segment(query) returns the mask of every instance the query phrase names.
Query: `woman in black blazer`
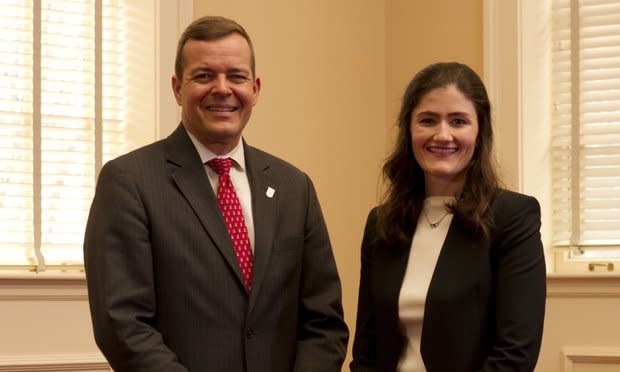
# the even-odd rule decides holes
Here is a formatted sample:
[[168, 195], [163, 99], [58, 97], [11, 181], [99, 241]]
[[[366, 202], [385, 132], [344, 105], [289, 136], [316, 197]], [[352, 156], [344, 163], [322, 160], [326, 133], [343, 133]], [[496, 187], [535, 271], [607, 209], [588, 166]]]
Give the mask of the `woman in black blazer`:
[[369, 213], [362, 244], [362, 265], [356, 330], [350, 371], [407, 372], [532, 371], [538, 358], [542, 334], [546, 293], [544, 256], [540, 236], [540, 209], [537, 201], [532, 197], [500, 189], [493, 164], [490, 105], [484, 85], [478, 75], [467, 66], [457, 63], [438, 63], [426, 67], [413, 78], [405, 93], [399, 117], [399, 132], [395, 149], [382, 168], [388, 185], [383, 203]]

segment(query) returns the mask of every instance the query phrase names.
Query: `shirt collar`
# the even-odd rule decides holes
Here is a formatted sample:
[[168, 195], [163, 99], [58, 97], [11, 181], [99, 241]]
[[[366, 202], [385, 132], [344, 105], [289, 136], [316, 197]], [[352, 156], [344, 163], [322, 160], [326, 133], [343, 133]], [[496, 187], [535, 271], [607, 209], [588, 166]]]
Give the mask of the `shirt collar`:
[[203, 164], [204, 164], [214, 158], [224, 158], [229, 157], [234, 160], [235, 166], [242, 171], [245, 171], [245, 164], [244, 147], [241, 140], [238, 143], [229, 153], [222, 155], [217, 155], [212, 152], [197, 139], [193, 134], [186, 130], [186, 132], [190, 138], [198, 153], [200, 157]]

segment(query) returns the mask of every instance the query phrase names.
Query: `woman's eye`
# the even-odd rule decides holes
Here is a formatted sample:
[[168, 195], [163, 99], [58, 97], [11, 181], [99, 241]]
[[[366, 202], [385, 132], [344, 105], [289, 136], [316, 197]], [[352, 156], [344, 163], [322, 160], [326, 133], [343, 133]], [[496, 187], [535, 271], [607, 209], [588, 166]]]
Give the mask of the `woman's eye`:
[[429, 125], [429, 124], [433, 124], [434, 122], [434, 120], [430, 118], [423, 118], [419, 120], [419, 123]]

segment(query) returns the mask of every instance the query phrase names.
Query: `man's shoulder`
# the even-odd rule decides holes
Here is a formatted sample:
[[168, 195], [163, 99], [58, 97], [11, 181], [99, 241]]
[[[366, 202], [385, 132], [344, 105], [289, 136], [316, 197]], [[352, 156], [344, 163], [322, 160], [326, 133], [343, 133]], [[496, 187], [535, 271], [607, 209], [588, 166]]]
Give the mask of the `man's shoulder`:
[[246, 159], [258, 167], [269, 167], [275, 171], [286, 173], [286, 174], [306, 177], [307, 175], [301, 169], [287, 161], [279, 157], [257, 148], [246, 144]]
[[116, 157], [110, 160], [105, 164], [108, 166], [114, 166], [123, 168], [135, 166], [143, 166], [148, 163], [152, 164], [164, 156], [164, 148], [163, 144], [165, 140], [159, 140], [134, 149]]

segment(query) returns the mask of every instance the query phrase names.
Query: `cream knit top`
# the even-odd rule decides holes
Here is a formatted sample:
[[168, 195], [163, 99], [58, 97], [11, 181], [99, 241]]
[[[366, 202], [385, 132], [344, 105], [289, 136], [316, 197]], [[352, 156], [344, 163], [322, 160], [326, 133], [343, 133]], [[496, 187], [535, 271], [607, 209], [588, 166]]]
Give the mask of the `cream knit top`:
[[[443, 196], [433, 196], [424, 200], [423, 209], [418, 220], [416, 229], [413, 237], [407, 265], [399, 297], [399, 315], [400, 323], [406, 333], [406, 343], [399, 361], [398, 372], [426, 372], [420, 351], [420, 345], [426, 297], [430, 282], [442, 247], [448, 232], [453, 215], [446, 210], [445, 204], [453, 201], [455, 197]], [[431, 226], [436, 224], [436, 228]]]

